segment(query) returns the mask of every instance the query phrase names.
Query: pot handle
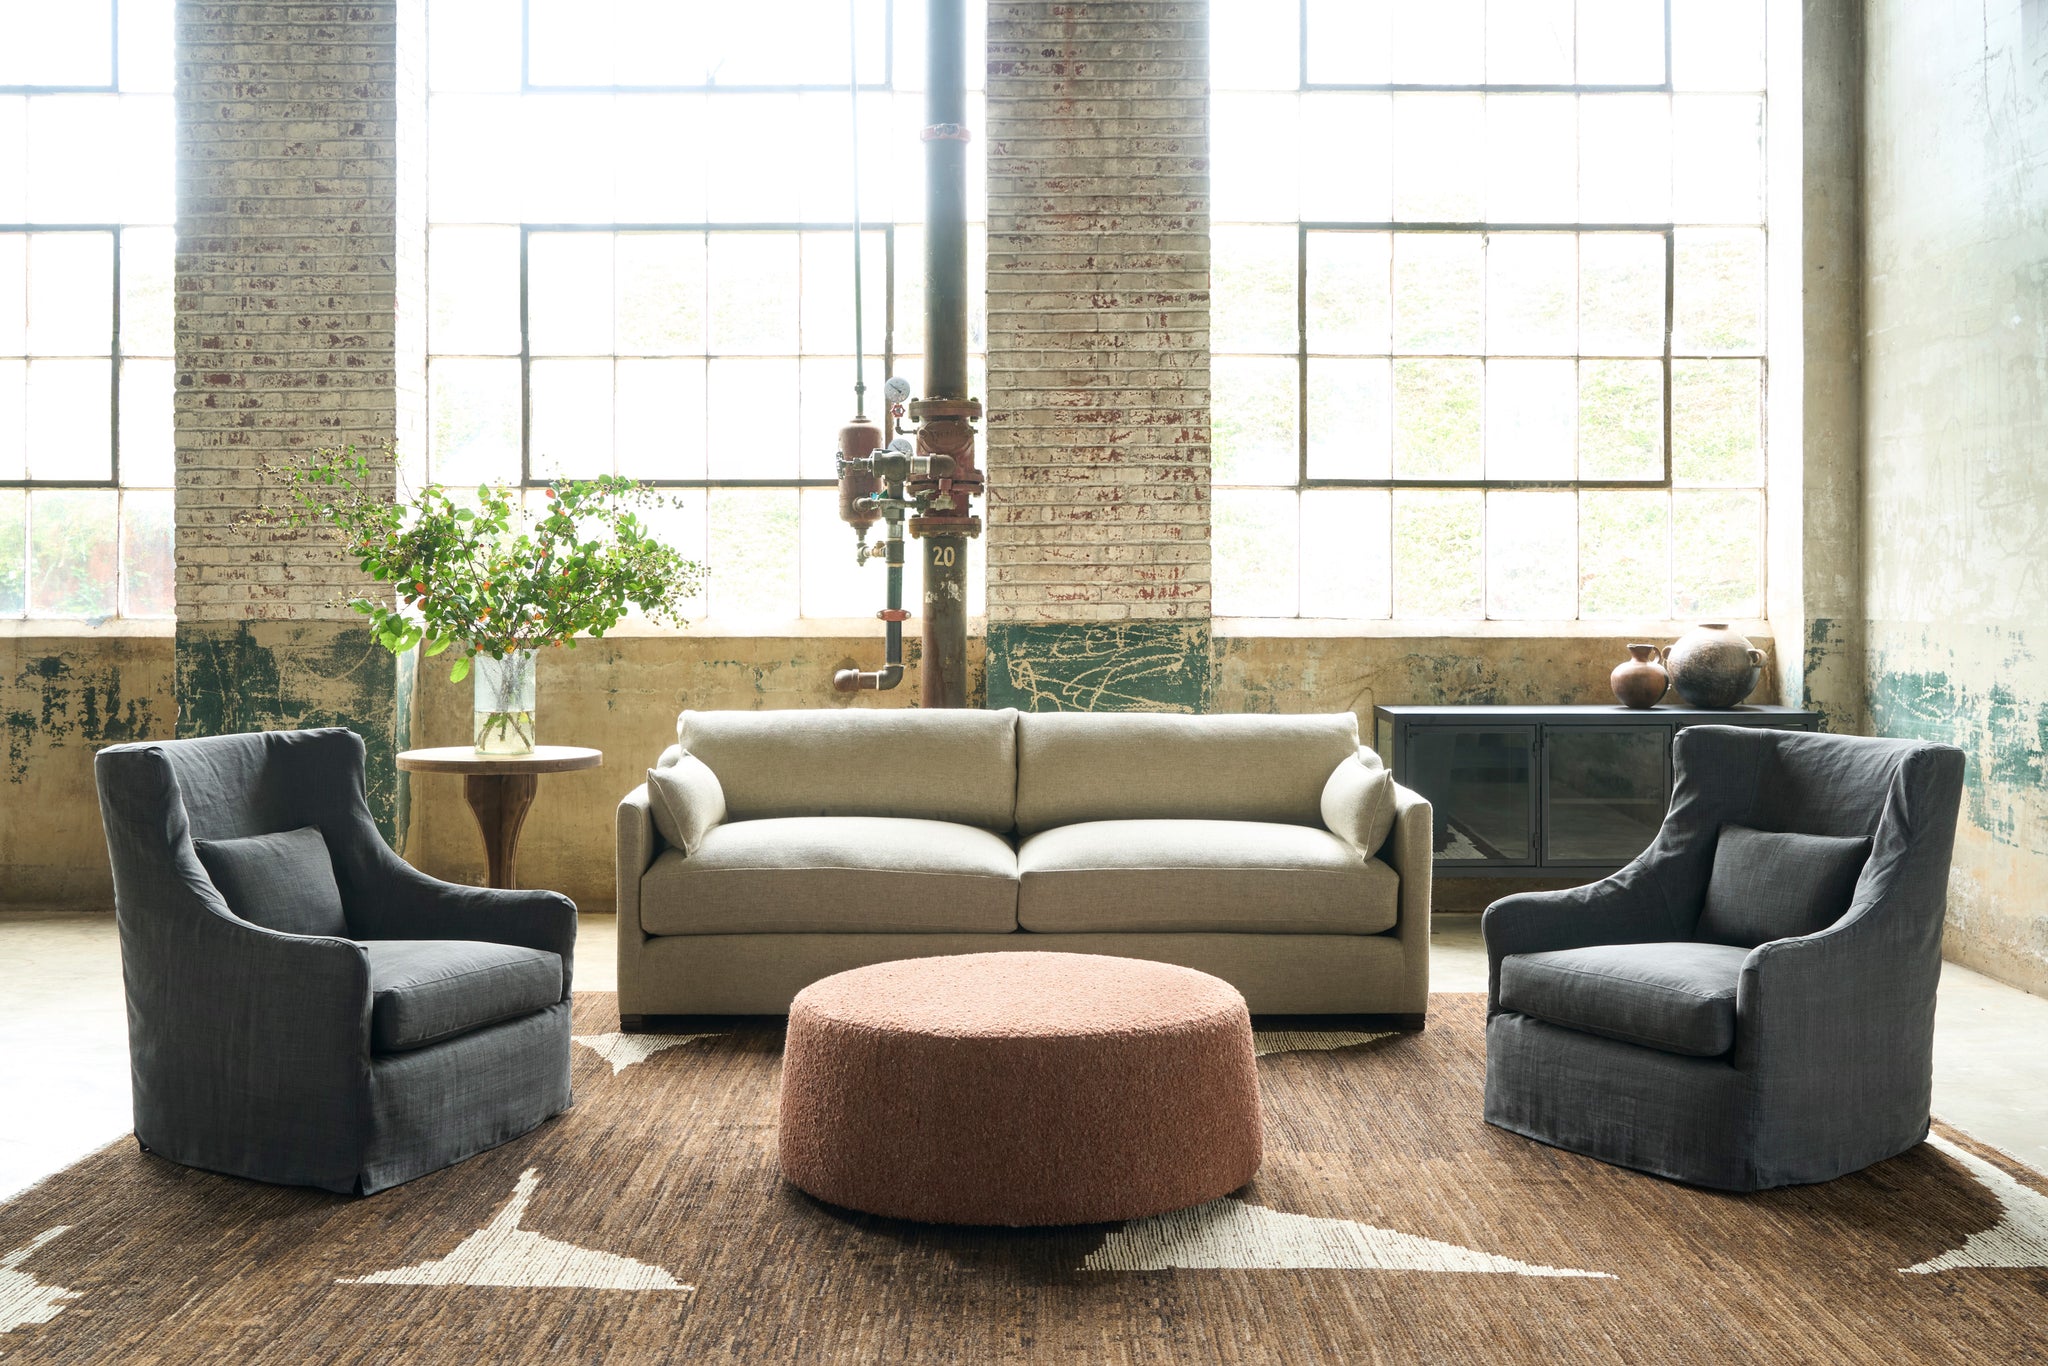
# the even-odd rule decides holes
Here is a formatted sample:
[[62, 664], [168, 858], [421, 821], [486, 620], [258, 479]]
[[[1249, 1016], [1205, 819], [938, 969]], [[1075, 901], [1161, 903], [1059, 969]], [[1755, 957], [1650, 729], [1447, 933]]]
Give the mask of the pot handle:
[[1751, 647], [1746, 651], [1750, 664], [1760, 667], [1766, 662], [1765, 652], [1759, 648]]

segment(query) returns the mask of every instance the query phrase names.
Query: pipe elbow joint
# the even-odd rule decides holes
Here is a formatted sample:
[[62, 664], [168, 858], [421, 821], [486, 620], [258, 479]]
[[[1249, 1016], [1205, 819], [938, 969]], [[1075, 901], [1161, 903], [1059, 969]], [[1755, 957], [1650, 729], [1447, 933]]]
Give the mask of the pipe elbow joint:
[[895, 688], [901, 683], [904, 673], [904, 666], [900, 664], [889, 664], [879, 671], [866, 671], [851, 669], [836, 670], [833, 679], [833, 687], [836, 692], [851, 693], [866, 690], [887, 690]]

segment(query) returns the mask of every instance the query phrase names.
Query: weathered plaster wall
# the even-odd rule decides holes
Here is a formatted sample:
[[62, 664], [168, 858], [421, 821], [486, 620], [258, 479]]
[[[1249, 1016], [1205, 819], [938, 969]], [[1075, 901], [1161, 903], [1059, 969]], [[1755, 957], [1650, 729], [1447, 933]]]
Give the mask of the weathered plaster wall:
[[0, 723], [5, 729], [5, 754], [0, 763], [0, 906], [110, 904], [111, 888], [92, 767], [94, 753], [106, 744], [170, 737], [174, 716], [172, 640], [162, 635], [76, 636], [0, 637]]
[[1969, 753], [1968, 791], [1953, 878], [1946, 950], [1950, 957], [2037, 992], [2048, 992], [2048, 898], [2048, 618], [2048, 2], [1995, 0], [1965, 7], [1900, 0], [1873, 0], [1868, 7], [1866, 103], [1864, 599], [1870, 722], [1876, 733], [1946, 740]]

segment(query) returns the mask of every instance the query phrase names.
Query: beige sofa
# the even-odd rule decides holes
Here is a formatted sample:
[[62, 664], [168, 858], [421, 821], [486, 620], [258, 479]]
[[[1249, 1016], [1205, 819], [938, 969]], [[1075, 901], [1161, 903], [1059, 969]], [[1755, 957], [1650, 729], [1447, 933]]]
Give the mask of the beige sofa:
[[784, 1013], [802, 987], [836, 971], [901, 958], [997, 950], [1046, 949], [1113, 954], [1184, 964], [1231, 981], [1257, 1013], [1388, 1013], [1419, 1029], [1427, 1006], [1431, 860], [1429, 804], [1393, 783], [1370, 749], [1361, 749], [1354, 715], [1276, 716], [833, 710], [682, 713], [677, 743], [617, 809], [619, 1009], [628, 1029], [655, 1015]]

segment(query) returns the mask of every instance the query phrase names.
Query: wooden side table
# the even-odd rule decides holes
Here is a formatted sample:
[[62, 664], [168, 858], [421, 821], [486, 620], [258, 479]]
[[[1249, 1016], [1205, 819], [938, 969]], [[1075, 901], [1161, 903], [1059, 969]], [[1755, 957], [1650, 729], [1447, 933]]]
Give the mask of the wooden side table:
[[397, 757], [397, 767], [404, 772], [464, 774], [465, 795], [482, 835], [488, 863], [488, 887], [513, 888], [519, 835], [537, 790], [539, 774], [599, 768], [603, 754], [597, 749], [559, 746], [537, 746], [531, 754], [518, 756], [480, 755], [466, 745], [402, 751]]

